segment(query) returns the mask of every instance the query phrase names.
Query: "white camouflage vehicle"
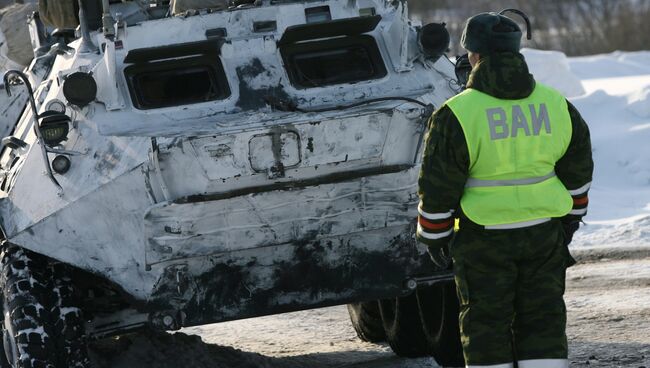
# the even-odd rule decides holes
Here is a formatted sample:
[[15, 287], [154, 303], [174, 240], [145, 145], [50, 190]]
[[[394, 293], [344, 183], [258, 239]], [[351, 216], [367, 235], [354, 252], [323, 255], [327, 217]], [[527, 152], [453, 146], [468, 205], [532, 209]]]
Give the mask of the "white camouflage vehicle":
[[352, 322], [361, 339], [388, 342], [399, 356], [433, 355], [441, 364], [463, 365], [457, 328], [457, 302], [449, 270], [438, 270], [413, 236], [418, 203], [417, 183], [428, 116], [458, 90], [453, 64], [443, 55], [450, 40], [443, 24], [418, 25], [408, 19], [406, 0], [238, 0], [216, 9], [210, 0], [206, 6], [178, 11], [181, 3], [138, 1], [84, 1], [80, 3], [80, 27], [75, 31], [47, 28], [36, 13], [29, 21], [36, 57], [24, 72], [9, 71], [3, 79], [13, 107], [2, 110], [6, 135], [0, 158], [0, 220], [4, 238], [0, 278], [3, 300], [3, 337], [6, 360], [0, 355], [0, 367], [88, 367], [87, 342], [147, 327], [163, 330], [348, 303]]

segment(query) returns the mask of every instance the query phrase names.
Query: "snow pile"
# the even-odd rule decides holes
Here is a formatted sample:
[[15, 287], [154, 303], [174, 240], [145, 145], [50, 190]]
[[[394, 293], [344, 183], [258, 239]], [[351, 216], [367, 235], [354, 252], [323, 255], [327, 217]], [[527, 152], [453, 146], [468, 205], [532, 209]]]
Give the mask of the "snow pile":
[[[563, 54], [524, 50], [526, 57], [537, 79], [562, 91], [569, 84], [563, 79], [577, 76], [583, 84], [585, 93], [570, 99], [590, 126], [595, 164], [594, 180], [590, 194], [590, 214], [584, 219], [587, 223], [574, 239], [574, 246], [650, 246], [650, 52], [616, 53], [586, 57], [566, 58]], [[568, 65], [569, 71], [561, 69], [561, 79], [549, 71], [559, 65]]]
[[628, 109], [639, 117], [644, 118], [650, 119], [650, 85], [649, 85], [640, 90], [637, 92], [630, 95], [629, 104]]
[[575, 245], [583, 247], [591, 247], [595, 248], [614, 247], [625, 248], [650, 247], [650, 216], [645, 215], [642, 215], [631, 218], [613, 221], [593, 222], [587, 220], [587, 225], [582, 227], [575, 237]]
[[647, 75], [650, 62], [650, 51], [639, 51], [637, 52], [616, 52], [609, 54], [570, 58], [569, 62], [571, 70], [576, 76], [582, 80], [619, 77], [633, 77]]
[[568, 97], [574, 97], [584, 95], [585, 91], [580, 80], [571, 71], [566, 55], [561, 52], [555, 51], [546, 51], [530, 49], [523, 49], [522, 53], [525, 57], [531, 72], [537, 80], [545, 84], [552, 86]]

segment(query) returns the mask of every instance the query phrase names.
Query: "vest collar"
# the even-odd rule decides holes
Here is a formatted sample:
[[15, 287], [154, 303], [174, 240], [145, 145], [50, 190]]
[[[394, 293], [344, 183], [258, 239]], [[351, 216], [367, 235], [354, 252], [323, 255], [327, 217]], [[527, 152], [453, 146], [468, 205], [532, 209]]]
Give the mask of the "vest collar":
[[513, 100], [526, 98], [532, 93], [535, 88], [536, 83], [529, 71], [523, 55], [519, 53], [501, 52], [482, 57], [472, 71], [470, 75], [467, 87], [483, 92], [497, 98]]

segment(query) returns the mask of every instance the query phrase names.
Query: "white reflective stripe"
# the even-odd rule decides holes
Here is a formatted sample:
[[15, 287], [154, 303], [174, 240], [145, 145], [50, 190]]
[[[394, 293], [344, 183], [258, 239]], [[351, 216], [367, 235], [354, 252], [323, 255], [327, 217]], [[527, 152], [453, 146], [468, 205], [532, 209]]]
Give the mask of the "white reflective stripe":
[[518, 367], [521, 368], [569, 368], [569, 363], [567, 359], [536, 359], [534, 360], [526, 360], [518, 361]]
[[583, 194], [589, 190], [592, 183], [590, 182], [585, 185], [577, 189], [573, 190], [569, 190], [569, 194], [573, 196], [575, 196]]
[[431, 240], [435, 240], [443, 238], [448, 236], [452, 234], [453, 232], [453, 228], [443, 233], [427, 233], [425, 229], [424, 230], [420, 224], [418, 224], [417, 229], [417, 234], [423, 238]]
[[486, 180], [471, 178], [468, 179], [465, 186], [466, 188], [483, 187], [494, 187], [507, 186], [528, 185], [540, 183], [552, 178], [556, 176], [556, 174], [553, 170], [552, 172], [546, 175], [539, 177], [527, 178], [523, 179], [501, 180]]
[[418, 213], [423, 217], [429, 220], [440, 220], [448, 218], [452, 217], [453, 211], [451, 211], [444, 213], [431, 213], [425, 212], [422, 208], [422, 204], [421, 201], [418, 207]]
[[570, 211], [569, 214], [572, 215], [585, 215], [587, 212], [587, 208], [583, 208], [585, 209], [575, 209]]
[[529, 221], [512, 223], [508, 224], [494, 225], [485, 226], [485, 230], [497, 230], [516, 229], [534, 226], [548, 222], [552, 219], [549, 218], [545, 218], [541, 219], [533, 220]]
[[465, 367], [470, 368], [514, 368], [514, 364], [512, 363], [504, 363], [506, 364], [488, 365], [468, 365]]

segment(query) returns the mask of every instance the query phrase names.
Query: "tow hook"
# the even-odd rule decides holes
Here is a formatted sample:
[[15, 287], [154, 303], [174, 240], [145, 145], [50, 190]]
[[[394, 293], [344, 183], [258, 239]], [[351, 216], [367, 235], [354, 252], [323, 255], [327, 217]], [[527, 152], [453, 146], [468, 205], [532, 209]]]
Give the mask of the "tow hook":
[[183, 311], [164, 311], [162, 312], [157, 312], [150, 315], [150, 323], [154, 328], [166, 331], [174, 331], [178, 330], [183, 327], [184, 322], [186, 315]]
[[414, 290], [419, 287], [432, 286], [436, 284], [445, 283], [454, 281], [454, 276], [452, 272], [446, 272], [448, 273], [434, 275], [425, 277], [416, 277], [405, 280], [404, 287], [408, 290]]

